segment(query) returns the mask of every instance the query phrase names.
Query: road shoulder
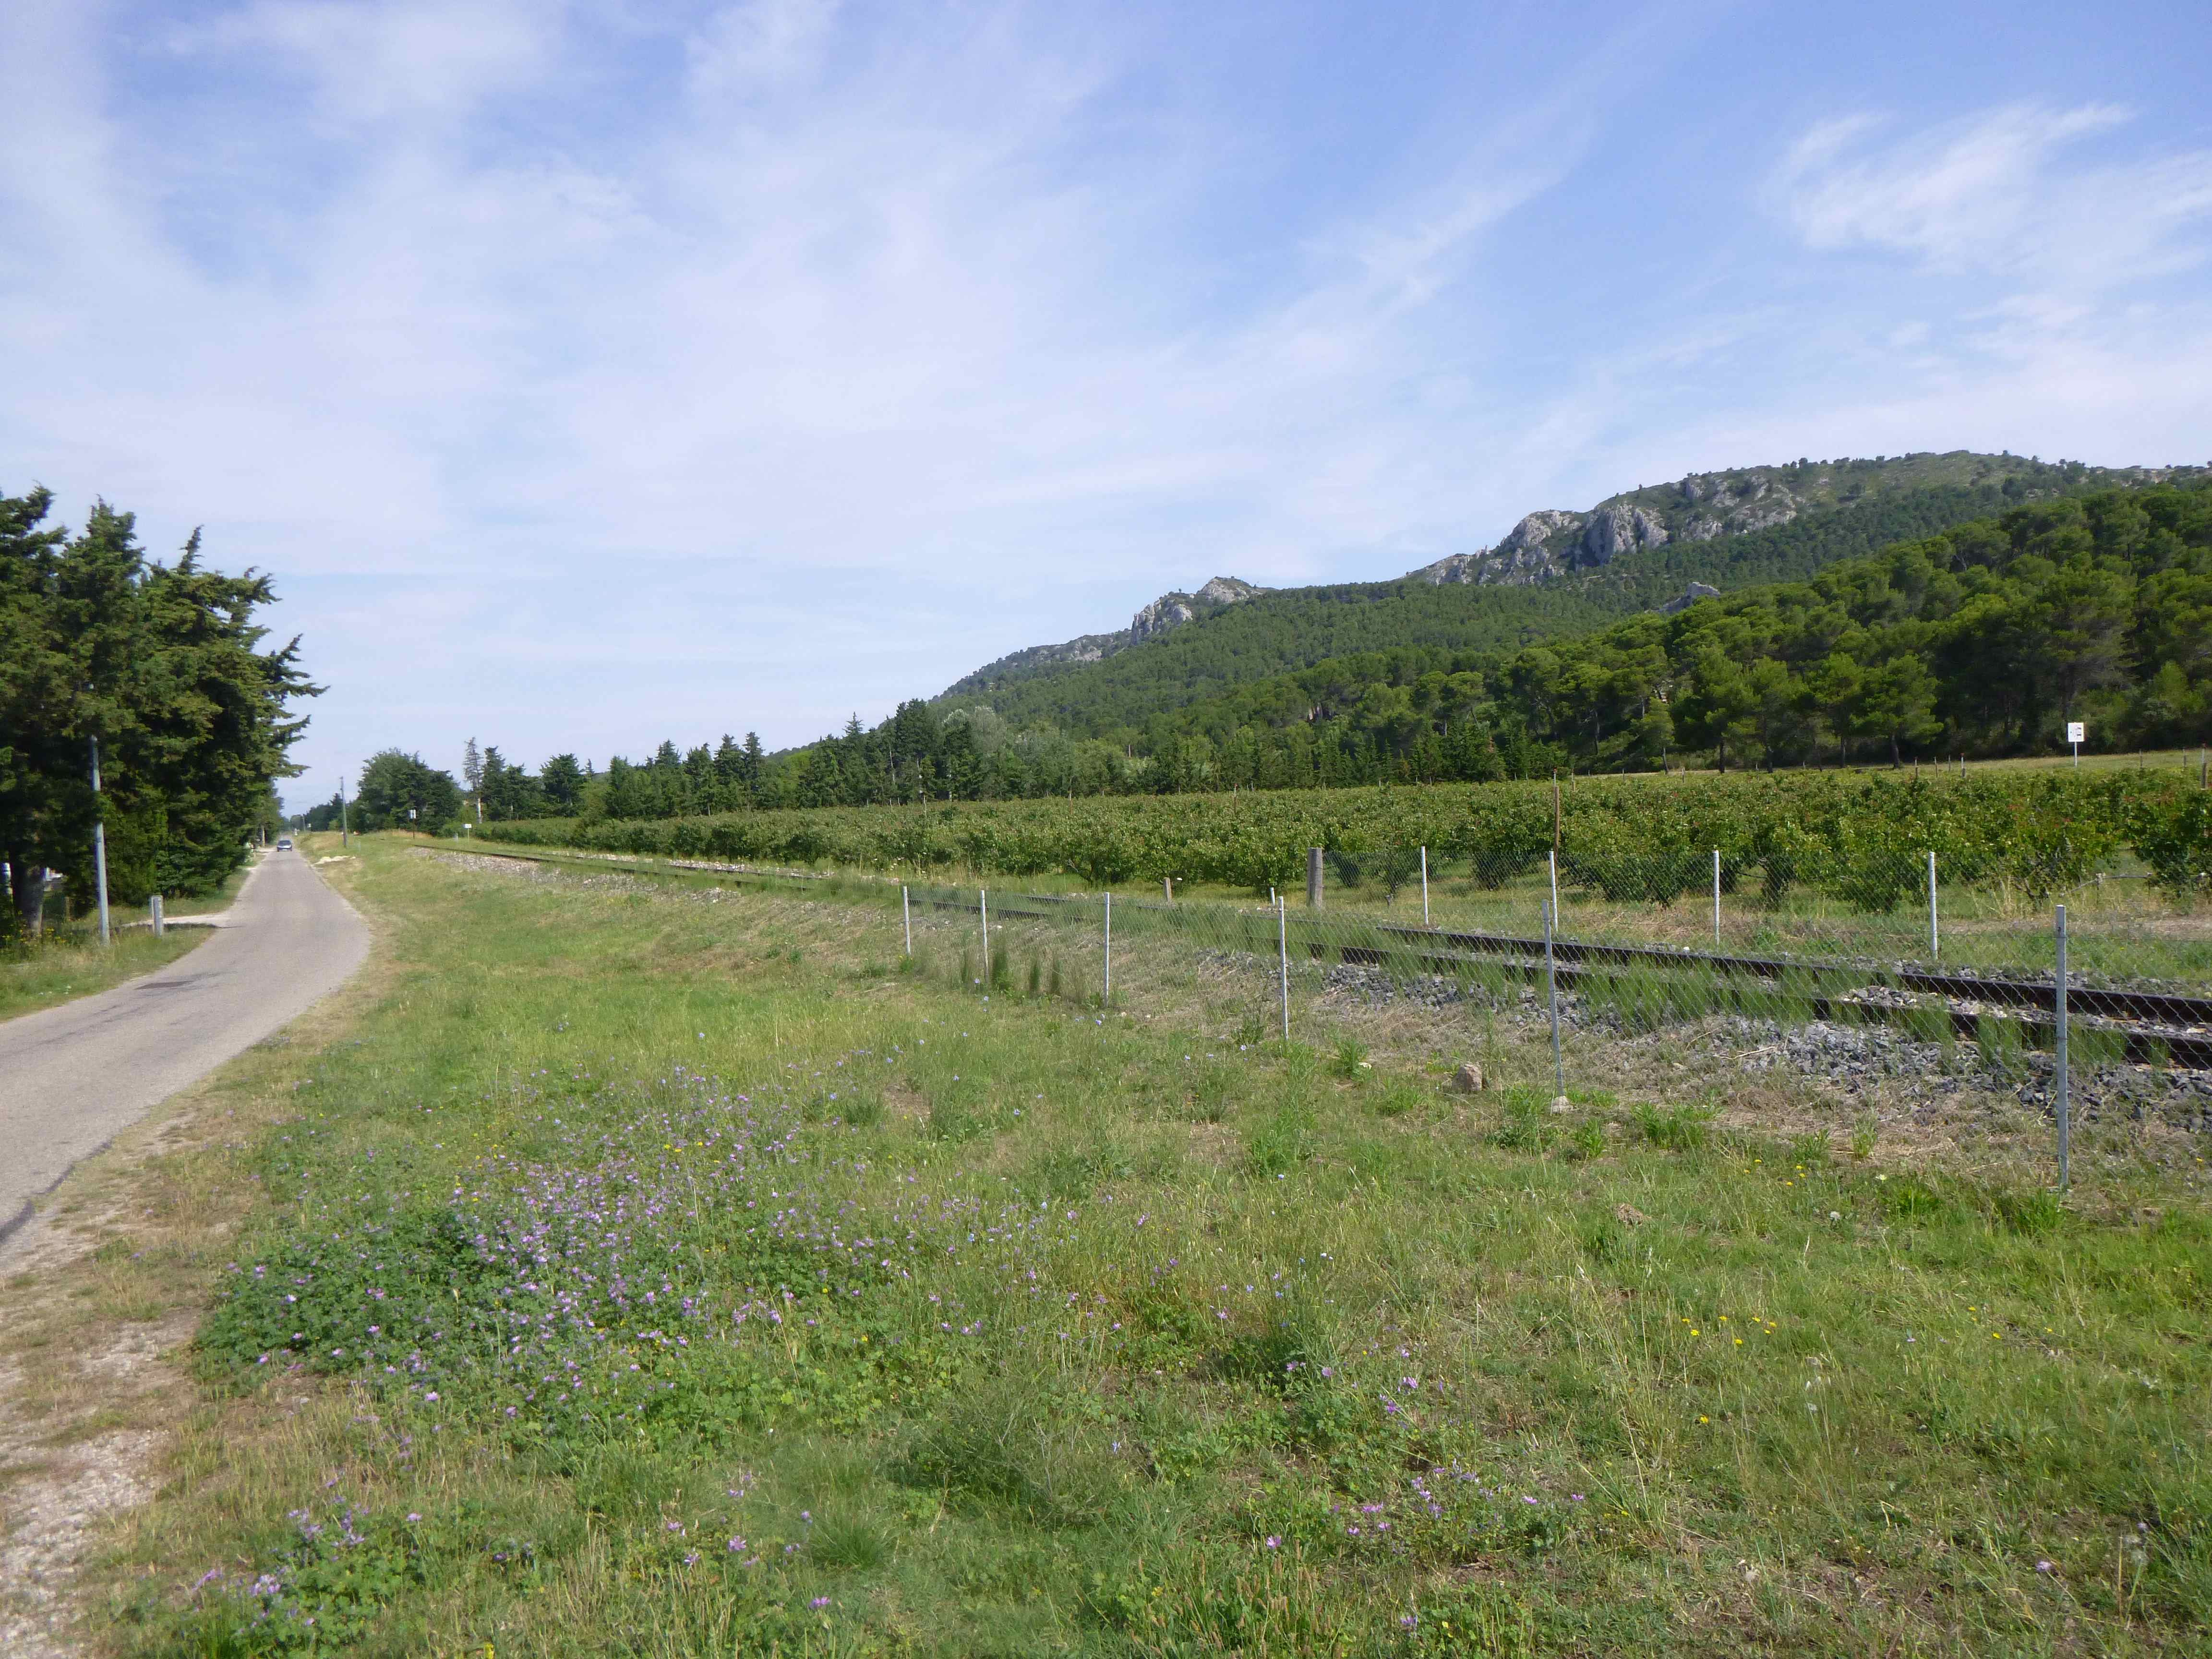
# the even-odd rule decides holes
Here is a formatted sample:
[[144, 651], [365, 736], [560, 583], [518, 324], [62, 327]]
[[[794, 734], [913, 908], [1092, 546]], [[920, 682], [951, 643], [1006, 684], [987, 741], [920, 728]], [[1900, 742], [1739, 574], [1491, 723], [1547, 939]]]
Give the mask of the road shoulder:
[[80, 1653], [91, 1566], [143, 1519], [142, 1506], [173, 1477], [178, 1446], [200, 1401], [184, 1358], [238, 1221], [259, 1192], [243, 1156], [264, 1124], [296, 1109], [296, 1084], [387, 992], [392, 974], [382, 931], [343, 875], [318, 872], [371, 927], [369, 957], [347, 983], [282, 1029], [165, 1102], [70, 1171], [25, 1225], [0, 1243], [0, 1507], [8, 1526], [0, 1540], [0, 1650], [14, 1659], [48, 1659]]

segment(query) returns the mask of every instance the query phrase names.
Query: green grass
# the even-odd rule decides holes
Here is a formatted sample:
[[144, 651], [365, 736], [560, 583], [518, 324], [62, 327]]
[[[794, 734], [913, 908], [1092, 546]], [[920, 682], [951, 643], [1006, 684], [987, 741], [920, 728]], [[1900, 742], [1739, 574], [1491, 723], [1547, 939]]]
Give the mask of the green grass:
[[[11, 950], [0, 947], [0, 1020], [112, 988], [127, 980], [166, 966], [206, 938], [206, 929], [182, 928], [156, 939], [140, 925], [150, 917], [149, 907], [117, 904], [111, 908], [112, 944], [104, 949], [97, 941], [96, 924], [81, 917], [52, 926], [40, 940]], [[225, 908], [234, 898], [248, 872], [243, 866], [208, 895], [170, 899], [165, 911], [171, 918], [203, 915]], [[58, 904], [48, 919], [58, 918]]]
[[995, 976], [992, 993], [883, 969], [884, 913], [830, 899], [463, 871], [371, 839], [349, 880], [398, 966], [349, 1039], [300, 1060], [292, 1110], [236, 1152], [260, 1197], [222, 1255], [197, 1354], [203, 1402], [162, 1496], [112, 1559], [104, 1637], [118, 1653], [1179, 1655], [2203, 1651], [2212, 1593], [2206, 1216], [2197, 1173], [2105, 1167], [2086, 1152], [2070, 1203], [2014, 1180], [1840, 1156], [1820, 1140], [1723, 1128], [1704, 1097], [1626, 1104], [1591, 1089], [1457, 1097], [1364, 1048], [1238, 1042]]
[[107, 948], [75, 927], [15, 951], [0, 948], [0, 1021], [75, 999], [107, 990], [127, 980], [166, 966], [206, 937], [207, 929], [179, 929], [158, 939], [143, 932], [117, 932]]

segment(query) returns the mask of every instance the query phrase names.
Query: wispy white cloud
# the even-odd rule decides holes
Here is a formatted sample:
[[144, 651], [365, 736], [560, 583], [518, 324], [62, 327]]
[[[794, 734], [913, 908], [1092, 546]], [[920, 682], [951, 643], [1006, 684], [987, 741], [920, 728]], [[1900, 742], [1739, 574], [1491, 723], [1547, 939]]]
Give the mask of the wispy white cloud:
[[1775, 179], [1784, 211], [1808, 246], [1824, 250], [1865, 246], [1905, 253], [1946, 274], [1988, 272], [2006, 279], [2082, 289], [2103, 289], [2191, 269], [2204, 259], [2206, 221], [2212, 218], [2212, 150], [2086, 160], [2078, 152], [2130, 123], [2128, 110], [2094, 104], [2061, 110], [2014, 105], [1893, 137], [1889, 121], [1863, 113], [1816, 125], [1790, 149]]

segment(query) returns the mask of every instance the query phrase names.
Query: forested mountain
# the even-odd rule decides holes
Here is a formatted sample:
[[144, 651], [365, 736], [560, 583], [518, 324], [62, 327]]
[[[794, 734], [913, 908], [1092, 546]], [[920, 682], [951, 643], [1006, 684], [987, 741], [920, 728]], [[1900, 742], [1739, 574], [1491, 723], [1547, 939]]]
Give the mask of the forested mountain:
[[1153, 733], [1155, 773], [1220, 787], [1527, 775], [1559, 763], [1585, 769], [1639, 769], [1693, 756], [1722, 766], [2046, 752], [2062, 747], [2064, 722], [2086, 720], [2094, 748], [2212, 742], [2212, 485], [2197, 481], [2058, 499], [1837, 562], [1806, 581], [1757, 586], [1506, 654], [1412, 648], [1347, 656], [1192, 704]]
[[[933, 701], [939, 709], [987, 708], [1017, 730], [1049, 726], [1066, 735], [1143, 748], [1174, 727], [1161, 717], [1249, 683], [1358, 653], [1415, 647], [1503, 653], [1544, 639], [1583, 633], [1680, 599], [1694, 582], [1728, 592], [1750, 584], [1802, 578], [1838, 560], [2036, 500], [2153, 478], [2152, 473], [1955, 452], [1748, 468], [1698, 475], [1614, 495], [1588, 511], [1528, 514], [1497, 546], [1450, 557], [1391, 581], [1271, 590], [1212, 582], [1194, 594], [1163, 595], [1126, 630], [1017, 653], [963, 679]], [[1158, 626], [1163, 607], [1188, 615], [1180, 625]]]

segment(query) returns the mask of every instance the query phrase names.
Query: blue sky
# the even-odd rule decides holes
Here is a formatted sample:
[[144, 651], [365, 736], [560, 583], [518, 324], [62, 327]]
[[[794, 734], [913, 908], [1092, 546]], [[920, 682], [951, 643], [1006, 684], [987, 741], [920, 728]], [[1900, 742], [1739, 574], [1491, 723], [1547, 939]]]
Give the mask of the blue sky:
[[532, 764], [561, 748], [605, 758], [755, 728], [774, 746], [882, 714], [1012, 648], [1120, 624], [1146, 599], [1224, 573], [1268, 583], [1381, 578], [1493, 541], [1522, 513], [1731, 463], [1968, 447], [2127, 465], [2212, 459], [2212, 123], [2203, 96], [2202, 6], [1168, 4], [652, 4], [641, 0], [276, 0], [168, 6], [20, 0], [1, 9], [0, 490], [51, 486], [73, 520], [96, 493], [132, 509], [160, 551], [201, 523], [216, 562], [271, 569], [311, 669], [325, 684], [290, 799], [327, 799], [338, 768], [394, 742], [451, 767], [471, 733]]

